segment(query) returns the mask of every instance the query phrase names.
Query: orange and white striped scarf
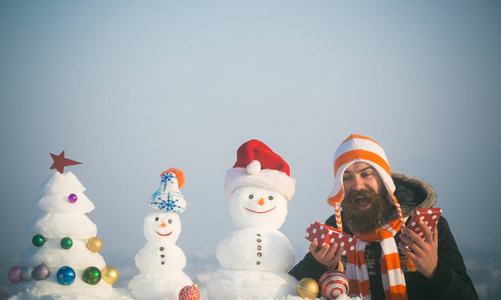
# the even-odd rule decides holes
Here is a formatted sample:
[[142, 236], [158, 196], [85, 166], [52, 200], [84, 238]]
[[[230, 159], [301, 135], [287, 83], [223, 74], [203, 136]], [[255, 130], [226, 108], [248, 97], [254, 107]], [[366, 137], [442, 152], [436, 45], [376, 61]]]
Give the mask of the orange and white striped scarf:
[[[401, 229], [401, 223], [398, 219], [371, 233], [365, 234], [354, 234], [358, 239], [355, 251], [355, 255], [348, 257], [346, 268], [346, 274], [350, 282], [350, 289], [349, 294], [353, 296], [357, 296], [363, 299], [371, 299], [369, 278], [365, 261], [364, 252], [366, 246], [375, 241], [380, 242], [382, 250], [381, 276], [386, 299], [397, 300], [403, 300], [407, 299], [406, 286], [404, 275], [397, 246], [393, 237]], [[411, 269], [414, 269], [412, 262], [408, 259], [407, 263]]]

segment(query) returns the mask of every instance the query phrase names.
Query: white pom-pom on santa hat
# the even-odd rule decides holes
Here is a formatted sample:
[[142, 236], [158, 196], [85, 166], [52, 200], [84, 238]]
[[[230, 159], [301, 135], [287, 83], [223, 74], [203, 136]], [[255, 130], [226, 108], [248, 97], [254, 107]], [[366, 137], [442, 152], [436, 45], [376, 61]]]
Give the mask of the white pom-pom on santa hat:
[[287, 200], [291, 199], [295, 191], [295, 180], [290, 177], [290, 170], [288, 164], [278, 155], [262, 142], [258, 140], [250, 140], [240, 146], [237, 152], [237, 161], [232, 169], [227, 170], [225, 180], [225, 189], [228, 197], [238, 188], [244, 186], [255, 186], [275, 191], [283, 195]]
[[261, 170], [261, 164], [258, 160], [254, 160], [246, 166], [246, 170], [248, 174], [253, 175], [258, 174]]

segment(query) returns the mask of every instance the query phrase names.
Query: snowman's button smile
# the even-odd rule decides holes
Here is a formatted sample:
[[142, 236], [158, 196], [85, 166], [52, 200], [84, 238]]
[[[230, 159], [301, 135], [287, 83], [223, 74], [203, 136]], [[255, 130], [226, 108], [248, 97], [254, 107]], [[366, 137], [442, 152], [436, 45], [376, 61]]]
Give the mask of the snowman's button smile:
[[262, 214], [267, 213], [275, 209], [276, 207], [276, 206], [266, 211], [260, 212], [249, 209], [250, 208], [243, 207], [244, 209], [249, 211], [253, 213]]
[[166, 234], [158, 233], [160, 232], [156, 231], [157, 234], [161, 236], [167, 236], [171, 235], [173, 231], [170, 232]]

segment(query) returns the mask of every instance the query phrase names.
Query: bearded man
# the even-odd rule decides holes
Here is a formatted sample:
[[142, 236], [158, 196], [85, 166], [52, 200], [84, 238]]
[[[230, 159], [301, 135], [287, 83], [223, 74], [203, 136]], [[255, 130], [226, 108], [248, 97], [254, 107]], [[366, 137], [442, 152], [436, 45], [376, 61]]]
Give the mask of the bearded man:
[[331, 245], [320, 245], [315, 241], [310, 244], [308, 254], [289, 273], [299, 280], [306, 277], [312, 278], [318, 281], [322, 274], [335, 268], [344, 270], [350, 282], [349, 296], [364, 299], [410, 300], [447, 299], [478, 299], [473, 283], [467, 274], [463, 259], [445, 218], [441, 216], [433, 233], [421, 220], [420, 226], [424, 234], [424, 239], [411, 230], [405, 230], [405, 223], [416, 208], [432, 208], [436, 202], [436, 196], [431, 186], [422, 180], [416, 179], [407, 175], [392, 173], [383, 149], [378, 143], [368, 137], [352, 134], [335, 151], [334, 162], [335, 184], [327, 202], [335, 207], [335, 214], [328, 219], [325, 224], [344, 231], [357, 239], [356, 254], [342, 258], [343, 247], [335, 243]]

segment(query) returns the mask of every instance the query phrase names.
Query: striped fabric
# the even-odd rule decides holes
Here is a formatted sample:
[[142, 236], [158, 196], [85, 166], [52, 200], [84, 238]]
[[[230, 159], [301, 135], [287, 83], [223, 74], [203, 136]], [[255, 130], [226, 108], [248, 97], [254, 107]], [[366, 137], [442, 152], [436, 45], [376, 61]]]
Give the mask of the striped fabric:
[[[405, 279], [401, 264], [397, 246], [393, 237], [400, 230], [401, 226], [399, 220], [396, 220], [380, 229], [368, 234], [355, 234], [358, 239], [356, 247], [356, 254], [349, 257], [346, 266], [346, 274], [350, 283], [350, 296], [358, 296], [365, 300], [371, 299], [369, 278], [365, 261], [364, 252], [366, 246], [375, 241], [380, 242], [382, 251], [381, 274], [386, 300], [403, 300], [407, 299]], [[411, 263], [408, 258], [408, 263]]]

